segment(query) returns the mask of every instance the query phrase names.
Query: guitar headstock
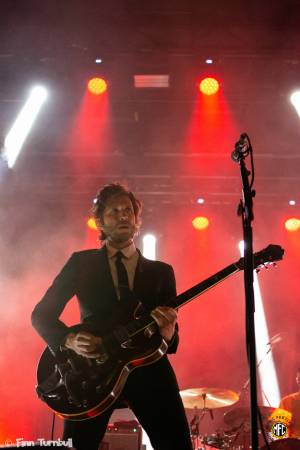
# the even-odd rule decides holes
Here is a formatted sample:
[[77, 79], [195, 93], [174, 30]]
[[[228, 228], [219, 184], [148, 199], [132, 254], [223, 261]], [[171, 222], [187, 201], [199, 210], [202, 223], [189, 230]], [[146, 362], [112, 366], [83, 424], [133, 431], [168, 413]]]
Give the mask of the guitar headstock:
[[[278, 261], [282, 260], [284, 254], [284, 250], [280, 245], [270, 244], [264, 249], [258, 252], [254, 253], [253, 263], [254, 269], [256, 269], [260, 267], [265, 267], [271, 264], [271, 265]], [[244, 270], [244, 258], [240, 258], [240, 259], [237, 264], [240, 270]]]

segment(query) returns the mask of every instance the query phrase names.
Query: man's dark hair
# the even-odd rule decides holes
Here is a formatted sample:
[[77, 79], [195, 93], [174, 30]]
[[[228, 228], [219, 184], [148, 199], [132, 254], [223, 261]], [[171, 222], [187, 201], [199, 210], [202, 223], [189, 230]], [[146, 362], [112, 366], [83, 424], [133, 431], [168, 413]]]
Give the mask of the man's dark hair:
[[[112, 183], [106, 185], [101, 189], [98, 192], [96, 196], [93, 201], [92, 213], [95, 220], [99, 229], [103, 218], [103, 213], [107, 203], [108, 199], [115, 196], [126, 195], [130, 200], [132, 204], [136, 220], [137, 227], [139, 228], [141, 223], [141, 218], [140, 218], [142, 207], [141, 201], [135, 197], [136, 196], [123, 185], [119, 183]], [[101, 229], [100, 239], [101, 241], [107, 239], [105, 234]]]

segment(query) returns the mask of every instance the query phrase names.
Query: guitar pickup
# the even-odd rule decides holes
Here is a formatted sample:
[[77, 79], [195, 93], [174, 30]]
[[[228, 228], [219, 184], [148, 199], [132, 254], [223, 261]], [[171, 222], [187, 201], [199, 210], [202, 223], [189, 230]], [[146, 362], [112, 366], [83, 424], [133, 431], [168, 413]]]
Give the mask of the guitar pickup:
[[132, 339], [131, 339], [127, 340], [128, 341], [122, 343], [121, 346], [124, 349], [133, 349], [136, 347], [133, 344], [133, 343]]

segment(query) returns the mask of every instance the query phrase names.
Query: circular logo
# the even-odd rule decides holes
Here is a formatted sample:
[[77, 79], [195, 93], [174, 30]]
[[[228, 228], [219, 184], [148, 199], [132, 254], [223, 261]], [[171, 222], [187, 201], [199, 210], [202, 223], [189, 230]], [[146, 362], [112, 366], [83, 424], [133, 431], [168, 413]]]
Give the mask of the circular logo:
[[280, 422], [276, 422], [272, 425], [271, 429], [271, 433], [274, 438], [282, 438], [286, 436], [288, 431], [288, 429], [286, 425], [284, 423]]

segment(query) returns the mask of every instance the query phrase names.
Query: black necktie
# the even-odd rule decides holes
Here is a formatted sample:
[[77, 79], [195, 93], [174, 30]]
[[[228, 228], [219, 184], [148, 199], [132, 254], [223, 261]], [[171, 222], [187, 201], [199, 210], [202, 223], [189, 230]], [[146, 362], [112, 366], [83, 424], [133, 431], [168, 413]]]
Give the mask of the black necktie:
[[126, 268], [123, 263], [121, 259], [125, 257], [121, 251], [116, 252], [116, 265], [118, 281], [118, 286], [120, 295], [120, 299], [121, 301], [128, 300], [131, 298], [131, 293], [129, 285], [128, 276]]

